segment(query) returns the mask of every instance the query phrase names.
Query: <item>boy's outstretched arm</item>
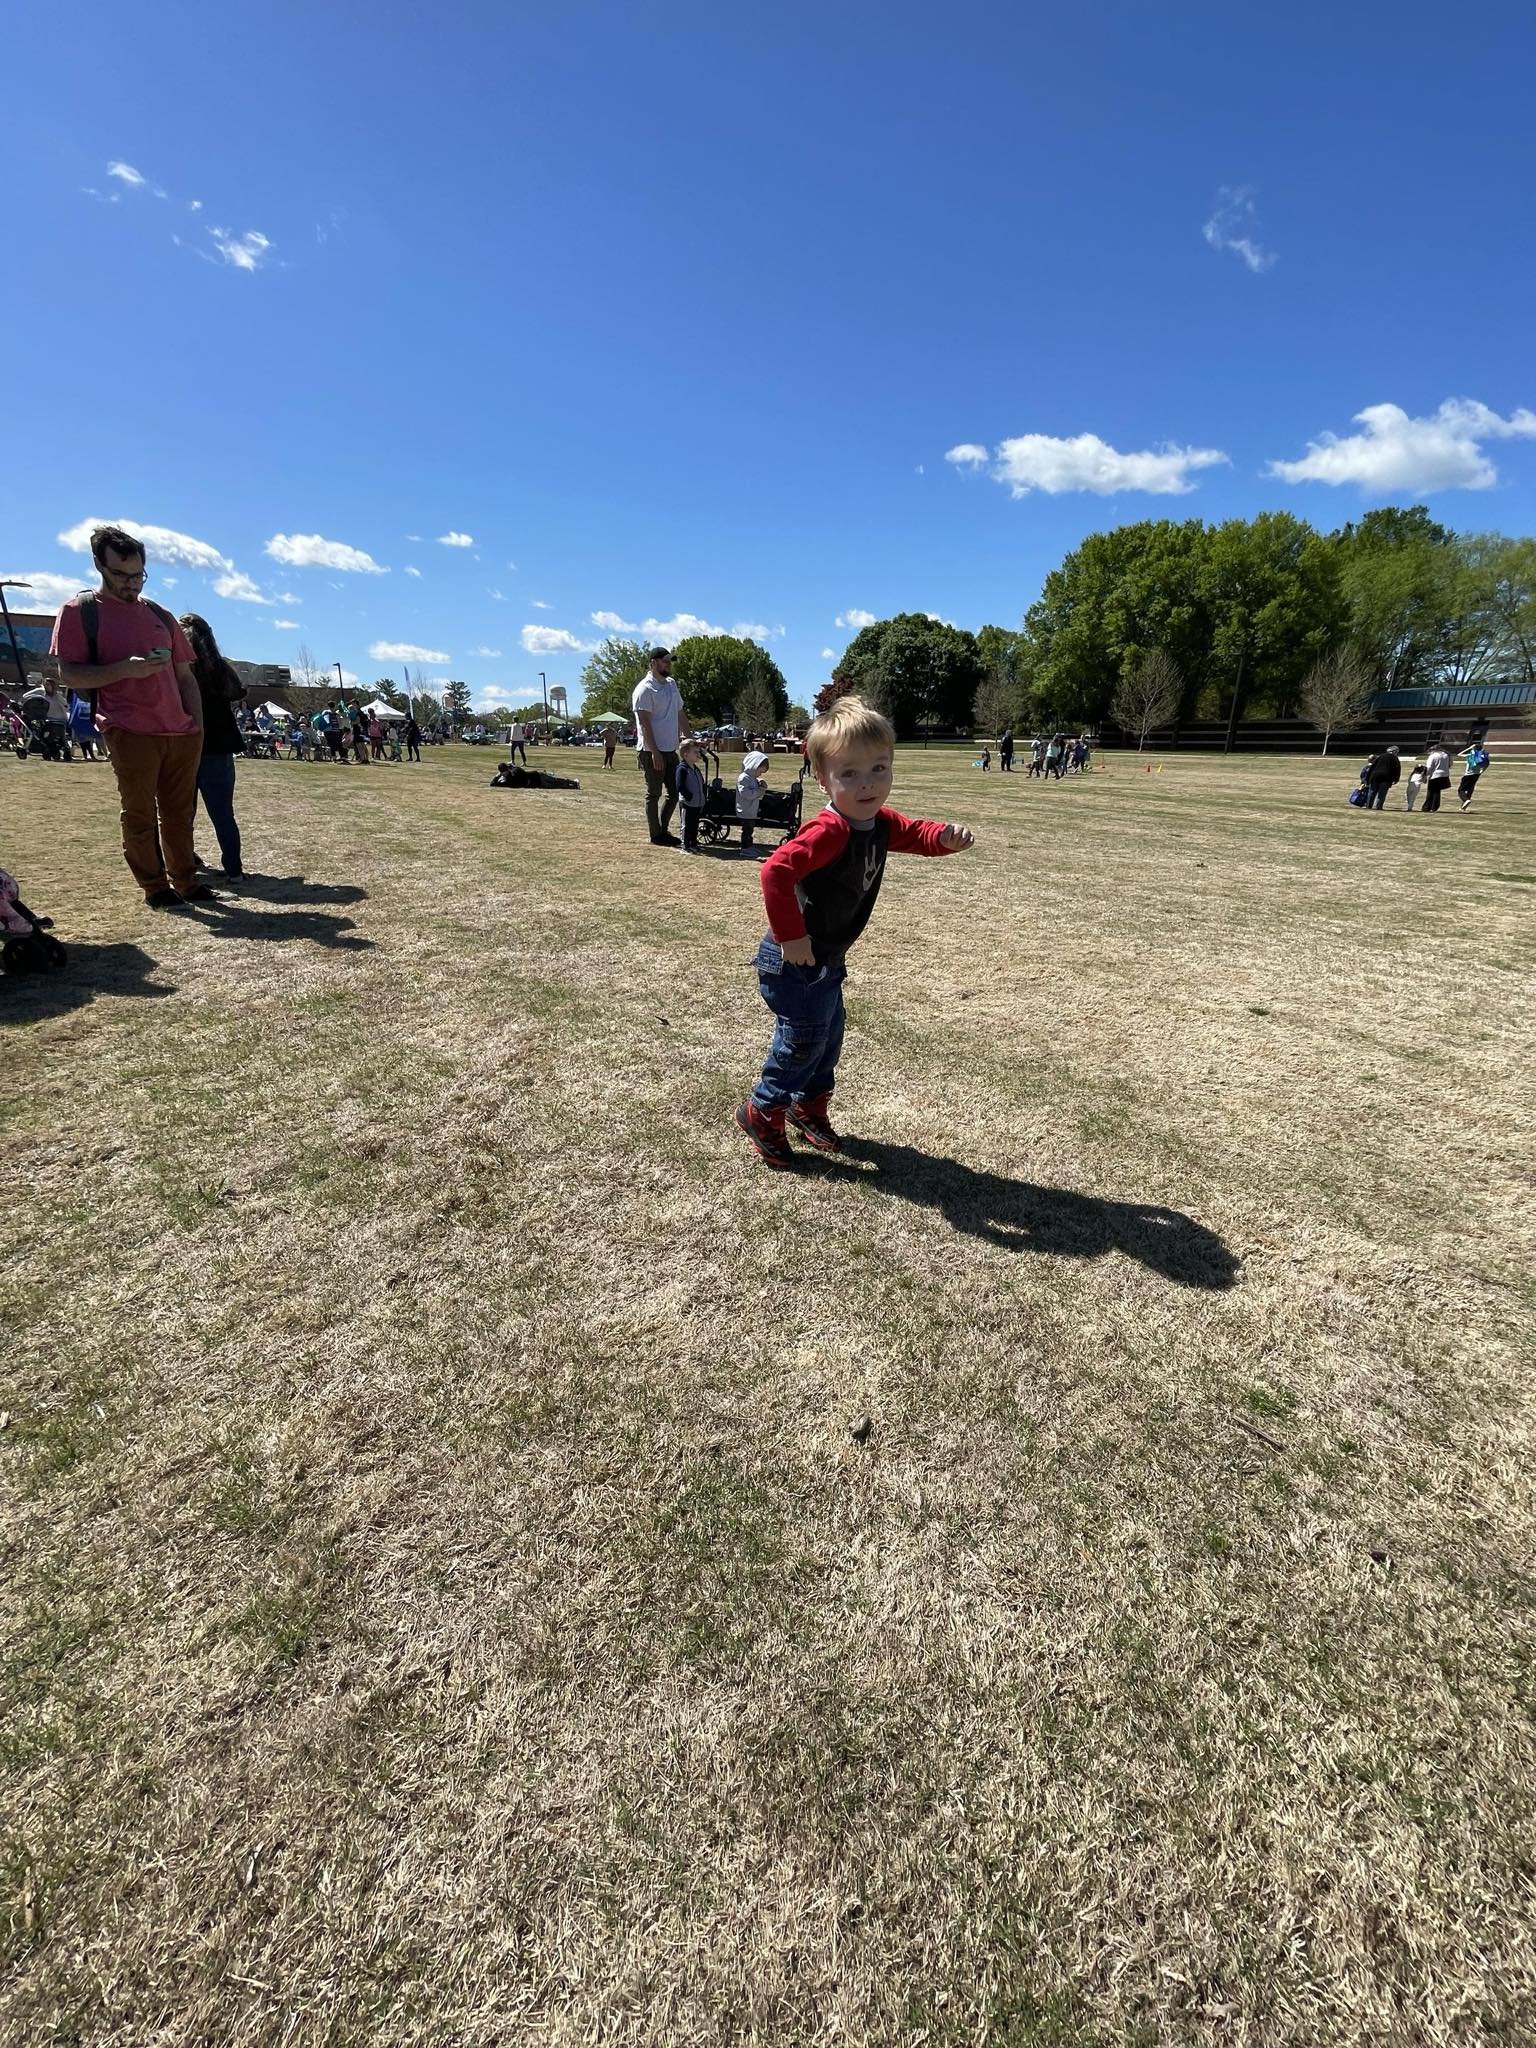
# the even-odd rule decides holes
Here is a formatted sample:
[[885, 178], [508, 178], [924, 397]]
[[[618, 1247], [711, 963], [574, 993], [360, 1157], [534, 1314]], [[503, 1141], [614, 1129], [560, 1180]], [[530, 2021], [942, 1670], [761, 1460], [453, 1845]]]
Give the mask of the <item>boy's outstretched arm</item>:
[[945, 854], [966, 850], [974, 844], [974, 835], [968, 827], [934, 820], [913, 820], [887, 807], [884, 813], [889, 822], [889, 848], [894, 852], [934, 855]]

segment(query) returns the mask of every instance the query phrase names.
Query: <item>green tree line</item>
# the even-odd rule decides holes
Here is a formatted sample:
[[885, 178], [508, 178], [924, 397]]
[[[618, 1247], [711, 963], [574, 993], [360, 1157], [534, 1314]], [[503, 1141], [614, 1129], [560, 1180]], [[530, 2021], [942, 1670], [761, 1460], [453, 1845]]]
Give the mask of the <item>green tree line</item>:
[[[816, 706], [853, 689], [888, 712], [903, 739], [931, 730], [1100, 723], [1147, 685], [1149, 657], [1165, 658], [1150, 704], [1183, 718], [1308, 716], [1320, 675], [1348, 675], [1347, 691], [1504, 682], [1536, 684], [1536, 539], [1456, 533], [1421, 508], [1383, 507], [1328, 534], [1284, 511], [1224, 522], [1150, 520], [1090, 535], [1050, 574], [1017, 630], [989, 624], [974, 633], [924, 613], [903, 613], [865, 627], [848, 644]], [[748, 729], [766, 730], [790, 713], [786, 682], [768, 652], [750, 641], [714, 635], [681, 641], [674, 651], [674, 672], [692, 721], [718, 723], [728, 710]], [[631, 693], [647, 667], [644, 649], [634, 640], [612, 637], [589, 658], [582, 676], [583, 716], [629, 711]]]

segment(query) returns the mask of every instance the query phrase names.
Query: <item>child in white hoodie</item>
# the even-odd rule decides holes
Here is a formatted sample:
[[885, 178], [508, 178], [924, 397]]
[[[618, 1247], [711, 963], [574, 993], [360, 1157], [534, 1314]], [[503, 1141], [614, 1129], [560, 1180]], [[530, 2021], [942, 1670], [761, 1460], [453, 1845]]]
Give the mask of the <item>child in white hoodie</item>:
[[736, 796], [736, 815], [740, 823], [741, 843], [744, 848], [754, 845], [754, 825], [765, 789], [765, 773], [770, 764], [768, 755], [759, 750], [745, 755], [742, 772], [738, 778]]

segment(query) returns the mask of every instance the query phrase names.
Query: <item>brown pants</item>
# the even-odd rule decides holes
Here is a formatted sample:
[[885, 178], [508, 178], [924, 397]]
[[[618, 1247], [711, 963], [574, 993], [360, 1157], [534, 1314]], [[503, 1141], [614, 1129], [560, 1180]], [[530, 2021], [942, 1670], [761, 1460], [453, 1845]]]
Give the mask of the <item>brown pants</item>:
[[111, 730], [111, 760], [120, 795], [124, 857], [146, 896], [169, 885], [184, 894], [196, 884], [193, 828], [202, 745], [201, 732], [177, 737]]

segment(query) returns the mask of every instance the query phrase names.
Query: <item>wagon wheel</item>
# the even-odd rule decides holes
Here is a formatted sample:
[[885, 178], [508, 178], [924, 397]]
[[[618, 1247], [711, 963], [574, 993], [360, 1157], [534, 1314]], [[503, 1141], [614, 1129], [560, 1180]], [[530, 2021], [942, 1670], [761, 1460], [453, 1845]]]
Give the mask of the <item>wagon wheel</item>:
[[719, 843], [725, 838], [726, 826], [719, 819], [705, 818], [699, 822], [699, 837], [704, 843], [712, 845]]

